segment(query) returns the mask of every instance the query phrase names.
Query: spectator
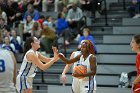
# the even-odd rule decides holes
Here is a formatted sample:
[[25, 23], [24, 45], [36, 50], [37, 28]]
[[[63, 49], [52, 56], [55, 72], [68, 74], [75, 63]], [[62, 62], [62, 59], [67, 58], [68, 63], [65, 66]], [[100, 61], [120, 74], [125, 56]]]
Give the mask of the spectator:
[[39, 23], [41, 29], [43, 29], [43, 24], [42, 23], [44, 22], [45, 18], [46, 17], [42, 15], [41, 17], [40, 15], [40, 20], [39, 18], [37, 22]]
[[50, 15], [46, 17], [46, 18], [48, 22], [48, 27], [55, 29], [54, 28], [54, 23], [53, 19]]
[[1, 71], [0, 76], [0, 93], [17, 93], [16, 90], [15, 86], [16, 82], [16, 72], [17, 74], [16, 69], [16, 60], [12, 52], [9, 51], [4, 49], [0, 48], [0, 65], [1, 63], [0, 68], [0, 73]]
[[34, 22], [32, 29], [31, 35], [37, 37], [39, 40], [40, 37], [41, 29], [38, 22]]
[[3, 36], [2, 34], [3, 40], [6, 36], [10, 38], [10, 34], [11, 30], [9, 26], [5, 26], [3, 30], [3, 34], [2, 32]]
[[49, 8], [49, 4], [50, 5], [54, 4], [54, 0], [43, 0], [42, 3], [42, 10], [43, 12], [47, 12]]
[[80, 0], [81, 8], [83, 11], [91, 11], [92, 9], [92, 4], [91, 0]]
[[95, 42], [93, 36], [90, 35], [90, 29], [88, 28], [84, 28], [83, 31], [83, 36], [80, 36], [78, 48], [82, 47], [81, 46], [82, 39], [83, 40], [89, 40], [93, 43], [94, 47], [95, 53], [97, 53], [97, 50]]
[[65, 40], [65, 45], [69, 45], [70, 43], [70, 41], [72, 37], [72, 33], [69, 28], [68, 26], [68, 22], [65, 20], [64, 13], [62, 12], [58, 14], [58, 18], [56, 24], [56, 30], [58, 37], [61, 36], [63, 36]]
[[34, 21], [37, 21], [38, 20], [40, 16], [38, 11], [34, 9], [32, 4], [28, 4], [27, 9], [27, 10], [24, 15], [23, 20], [26, 20], [27, 16], [30, 15], [32, 16]]
[[68, 8], [67, 7], [63, 7], [62, 13], [63, 11], [65, 18], [67, 18], [68, 10]]
[[0, 29], [3, 30], [6, 26], [6, 24], [5, 19], [1, 18], [0, 19]]
[[140, 0], [132, 0], [133, 4], [135, 4], [135, 16], [132, 18], [139, 18], [140, 16]]
[[17, 22], [22, 19], [22, 15], [21, 12], [18, 7], [18, 3], [12, 0], [8, 0], [4, 7], [3, 8], [7, 15], [7, 23], [10, 28], [15, 26], [14, 25], [13, 23]]
[[26, 38], [31, 36], [31, 34], [34, 22], [33, 17], [31, 15], [27, 15], [24, 25], [23, 36], [23, 41], [26, 41]]
[[[68, 11], [67, 19], [71, 27], [76, 27], [76, 23], [80, 20], [81, 17], [82, 19], [83, 14], [81, 9], [78, 7], [77, 6], [74, 2], [72, 6], [72, 7], [73, 8]], [[72, 23], [73, 23], [73, 24], [72, 25]]]
[[11, 32], [11, 38], [10, 39], [12, 44], [14, 44], [16, 51], [16, 53], [20, 53], [23, 52], [22, 45], [21, 37], [17, 35], [16, 30], [13, 29]]
[[78, 7], [77, 6], [74, 2], [72, 5], [72, 10], [71, 8], [68, 12], [67, 18], [66, 18], [69, 24], [69, 27], [73, 29], [75, 31], [73, 31], [75, 34], [76, 37], [78, 33], [79, 34], [81, 33], [77, 30], [79, 30], [78, 27], [79, 29], [79, 24], [83, 23], [81, 22], [80, 21], [80, 20], [83, 16], [82, 10]]
[[139, 18], [140, 16], [140, 0], [132, 0], [132, 5], [128, 7], [128, 10], [130, 17], [137, 18]]
[[50, 54], [54, 53], [53, 52], [51, 48], [53, 47], [51, 46], [56, 46], [57, 45], [56, 40], [56, 35], [54, 31], [52, 31], [54, 30], [48, 27], [44, 27], [42, 31], [41, 32], [40, 44], [41, 46], [40, 50], [43, 51], [45, 51], [45, 53]]
[[16, 54], [15, 47], [13, 43], [10, 43], [10, 37], [7, 36], [5, 37], [3, 42], [4, 42], [2, 45], [3, 48], [8, 50], [14, 53], [15, 54]]
[[67, 2], [66, 1], [68, 0], [55, 0], [54, 5], [54, 11], [57, 12], [61, 12], [63, 8], [66, 4]]
[[5, 19], [5, 24], [7, 24], [7, 16], [6, 11], [5, 13], [1, 7], [0, 5], [0, 19], [1, 17], [4, 21]]
[[20, 2], [22, 9], [23, 14], [25, 14], [26, 10], [27, 12], [27, 7], [29, 3], [29, 0], [24, 0]]
[[42, 0], [32, 0], [32, 3], [35, 9], [39, 11], [42, 11]]

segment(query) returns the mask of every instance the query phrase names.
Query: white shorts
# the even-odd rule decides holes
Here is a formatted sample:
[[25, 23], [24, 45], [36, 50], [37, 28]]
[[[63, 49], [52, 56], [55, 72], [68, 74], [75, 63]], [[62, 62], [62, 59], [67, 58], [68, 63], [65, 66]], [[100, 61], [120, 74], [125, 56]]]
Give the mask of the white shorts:
[[[96, 90], [96, 82], [95, 78], [91, 80], [87, 79], [89, 80], [85, 79], [87, 80], [81, 79], [80, 79], [73, 77], [72, 88], [73, 93], [94, 93]], [[86, 78], [88, 78], [87, 76]]]
[[32, 89], [33, 78], [32, 77], [28, 77], [24, 75], [23, 76], [19, 75], [18, 75], [16, 79], [16, 88], [18, 92], [20, 92], [24, 90], [25, 89]]

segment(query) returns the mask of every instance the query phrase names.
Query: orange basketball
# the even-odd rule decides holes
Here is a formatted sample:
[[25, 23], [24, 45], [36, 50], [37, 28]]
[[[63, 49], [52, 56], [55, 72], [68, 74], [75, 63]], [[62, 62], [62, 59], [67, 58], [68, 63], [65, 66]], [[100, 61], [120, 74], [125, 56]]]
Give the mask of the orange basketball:
[[[87, 68], [85, 66], [81, 65], [79, 66], [75, 66], [73, 70], [75, 74], [76, 73], [81, 74], [86, 74], [87, 72]], [[76, 77], [80, 79], [84, 77]]]

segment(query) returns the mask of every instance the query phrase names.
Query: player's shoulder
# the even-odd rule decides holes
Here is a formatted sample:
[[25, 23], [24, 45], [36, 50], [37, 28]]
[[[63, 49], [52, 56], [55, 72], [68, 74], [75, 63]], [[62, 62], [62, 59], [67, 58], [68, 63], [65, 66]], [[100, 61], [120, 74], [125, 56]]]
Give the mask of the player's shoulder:
[[82, 52], [80, 51], [74, 51], [73, 54], [80, 54]]
[[95, 54], [91, 54], [88, 56], [92, 57], [96, 57], [96, 55]]
[[27, 55], [34, 55], [36, 53], [31, 49], [29, 50], [24, 54]]
[[96, 59], [96, 56], [94, 54], [90, 54], [89, 57], [89, 59]]

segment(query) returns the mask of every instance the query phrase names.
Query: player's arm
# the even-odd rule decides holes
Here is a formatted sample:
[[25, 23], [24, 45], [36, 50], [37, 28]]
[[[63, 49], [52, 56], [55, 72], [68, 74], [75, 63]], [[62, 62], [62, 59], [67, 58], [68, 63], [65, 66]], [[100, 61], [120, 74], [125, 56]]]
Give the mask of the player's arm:
[[13, 77], [13, 81], [14, 85], [16, 84], [16, 80], [17, 72], [16, 68], [18, 68], [16, 66], [17, 62], [15, 57], [13, 53], [9, 51], [12, 57], [14, 65]]
[[51, 59], [52, 61], [52, 58], [48, 58], [43, 55], [39, 52], [38, 53], [38, 57], [41, 61], [46, 63], [50, 61]]
[[[72, 64], [66, 64], [66, 66], [65, 66], [61, 76], [61, 80], [63, 83], [64, 84], [65, 84], [67, 80], [66, 77], [66, 73], [69, 71]], [[74, 52], [73, 52], [70, 57], [70, 59], [74, 58]]]
[[[62, 73], [62, 75], [67, 73], [69, 70], [72, 64], [66, 64], [66, 65]], [[73, 52], [70, 57], [70, 59], [74, 58], [74, 52]]]
[[93, 54], [92, 56], [90, 56], [89, 62], [90, 60], [90, 65], [91, 73], [88, 74], [91, 76], [92, 76], [96, 75], [96, 71], [97, 67], [96, 58]]
[[48, 68], [55, 62], [60, 58], [58, 57], [51, 58], [53, 59], [48, 62], [44, 64], [43, 64], [37, 56], [32, 52], [31, 52], [26, 55], [27, 59], [28, 60], [32, 62], [32, 63], [37, 65], [41, 70], [46, 70]]
[[60, 53], [59, 56], [59, 58], [67, 64], [70, 64], [76, 62], [80, 60], [81, 55], [79, 55], [71, 59], [67, 59], [64, 55]]
[[[54, 58], [48, 58], [44, 56], [40, 53], [38, 51], [38, 57], [41, 61], [46, 63], [52, 60]], [[54, 55], [54, 56], [58, 56], [58, 51], [56, 47], [52, 47]]]

